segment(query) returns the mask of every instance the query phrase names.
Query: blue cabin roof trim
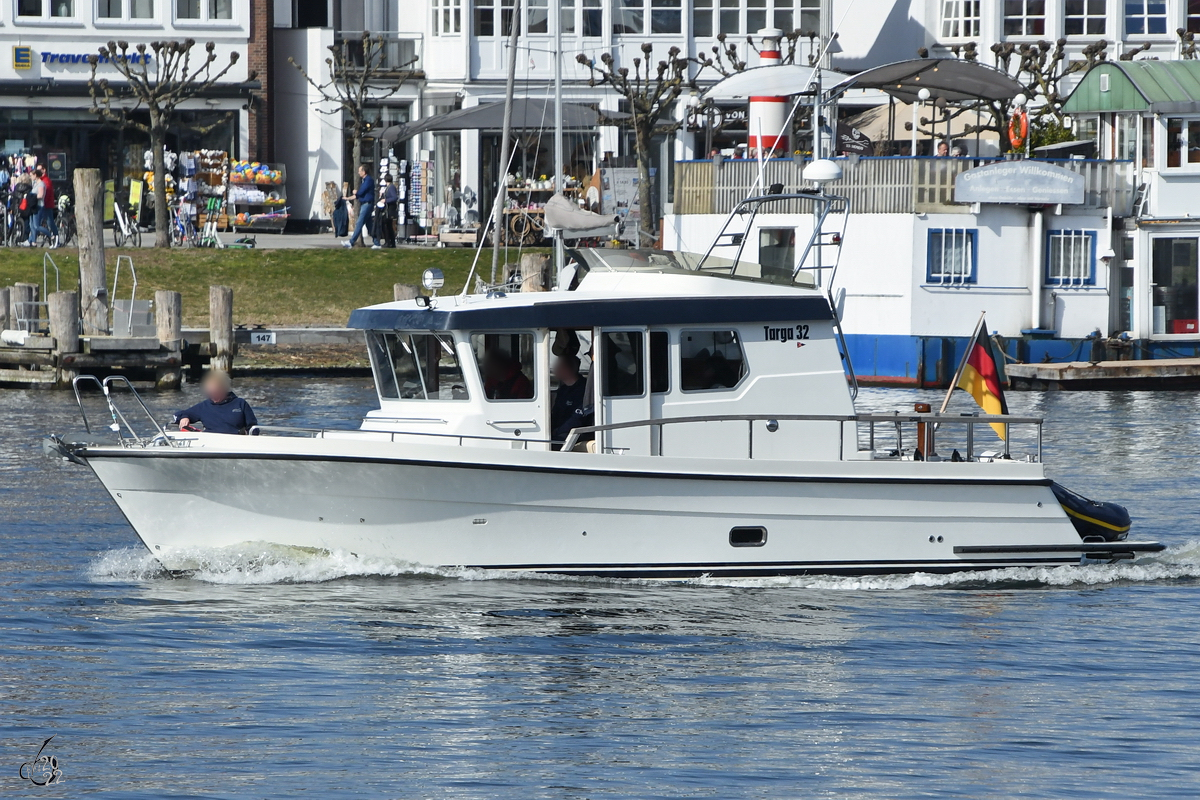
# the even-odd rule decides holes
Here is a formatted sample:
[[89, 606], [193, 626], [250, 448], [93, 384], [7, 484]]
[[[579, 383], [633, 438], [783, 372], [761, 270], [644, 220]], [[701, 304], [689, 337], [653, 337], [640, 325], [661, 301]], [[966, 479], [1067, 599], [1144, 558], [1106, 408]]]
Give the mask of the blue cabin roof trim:
[[449, 309], [391, 308], [360, 308], [353, 312], [348, 323], [349, 328], [380, 330], [507, 330], [539, 328], [575, 328], [666, 325], [716, 325], [792, 321], [825, 321], [833, 319], [828, 302], [821, 296], [787, 297], [700, 298], [641, 298], [532, 303], [506, 307], [495, 303], [473, 308], [469, 306]]

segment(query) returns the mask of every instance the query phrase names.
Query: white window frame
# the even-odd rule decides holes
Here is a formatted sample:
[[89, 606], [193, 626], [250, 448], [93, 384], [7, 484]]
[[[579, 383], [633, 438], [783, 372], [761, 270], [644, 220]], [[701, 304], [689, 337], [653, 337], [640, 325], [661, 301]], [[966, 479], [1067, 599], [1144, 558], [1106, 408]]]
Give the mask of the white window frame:
[[[1017, 38], [1042, 37], [1046, 35], [1048, 15], [1047, 9], [1055, 0], [1001, 0], [1000, 6], [1002, 10], [1002, 30], [1004, 38]], [[1007, 14], [1008, 2], [1020, 3], [1021, 14]], [[1035, 2], [1042, 2], [1042, 14], [1030, 14], [1030, 4]], [[1007, 29], [1011, 21], [1019, 22], [1020, 31], [1009, 33]], [[1040, 21], [1042, 30], [1038, 32], [1029, 31], [1031, 24], [1036, 21]]]
[[61, 0], [41, 0], [41, 13], [37, 15], [22, 15], [18, 14], [20, 7], [20, 0], [13, 0], [13, 21], [19, 24], [32, 22], [56, 24], [70, 24], [79, 22], [80, 5], [88, 0], [70, 0], [72, 7], [72, 13], [68, 16], [54, 16], [51, 12], [56, 2], [61, 2]]
[[[1077, 14], [1072, 14], [1068, 6], [1064, 4], [1064, 35], [1069, 37], [1076, 36], [1105, 36], [1108, 31], [1108, 16], [1109, 2], [1118, 2], [1122, 0], [1078, 0], [1081, 4], [1081, 12]], [[1078, 20], [1081, 28], [1079, 33], [1067, 32], [1067, 27], [1073, 20]], [[1094, 32], [1089, 29], [1090, 23], [1099, 20], [1100, 28], [1099, 32]], [[1091, 9], [1091, 4], [1099, 2], [1101, 6], [1099, 13], [1094, 13]], [[1073, 0], [1066, 0], [1067, 4]]]
[[[932, 228], [928, 230], [926, 263], [928, 284], [935, 286], [960, 286], [974, 284], [977, 280], [978, 246], [978, 230], [974, 228]], [[934, 255], [936, 251], [935, 237], [940, 237], [940, 250], [941, 256], [935, 272]], [[946, 271], [947, 263], [951, 268]]]
[[147, 17], [131, 17], [132, 9], [134, 0], [120, 0], [122, 14], [118, 16], [106, 17], [100, 15], [100, 11], [102, 0], [93, 0], [94, 19], [97, 26], [102, 27], [122, 25], [132, 25], [137, 26], [154, 25], [158, 23], [162, 3], [170, 0], [149, 0], [151, 4], [151, 14]]
[[[1095, 268], [1096, 254], [1097, 230], [1052, 230], [1047, 232], [1046, 249], [1045, 285], [1054, 287], [1079, 288], [1094, 286], [1096, 281], [1096, 272]], [[1070, 259], [1064, 266], [1063, 258]]]
[[[1137, 37], [1141, 38], [1154, 37], [1162, 37], [1171, 35], [1170, 14], [1171, 6], [1168, 0], [1120, 0], [1123, 17], [1123, 30], [1126, 37]], [[1151, 20], [1162, 20], [1163, 30], [1159, 32], [1149, 31]], [[1130, 20], [1139, 20], [1143, 30], [1139, 32], [1130, 31]], [[1139, 3], [1142, 9], [1140, 13], [1129, 14], [1129, 5]], [[1158, 14], [1150, 14], [1151, 5], [1161, 5], [1164, 13]]]
[[[787, 33], [799, 29], [820, 31], [821, 0], [706, 0], [706, 5], [690, 4], [694, 20], [700, 14], [711, 13], [711, 35], [714, 39], [717, 34], [724, 32], [728, 35], [754, 35], [761, 27], [776, 27]], [[805, 27], [800, 23], [806, 14], [817, 14], [816, 25]], [[722, 22], [736, 18], [736, 29], [726, 29]], [[761, 24], [757, 19], [753, 24], [749, 21], [750, 14], [762, 14]]]
[[460, 36], [462, 31], [462, 0], [432, 0], [431, 7], [433, 18], [432, 30], [434, 36]]
[[171, 4], [171, 16], [175, 24], [181, 26], [236, 26], [238, 22], [238, 10], [239, 0], [229, 0], [230, 8], [230, 17], [215, 17], [211, 16], [212, 7], [214, 0], [200, 0], [200, 17], [181, 17], [178, 13], [178, 6], [179, 0], [165, 0]]
[[[684, 33], [684, 14], [689, 10], [689, 4], [683, 0], [612, 0], [610, 8], [612, 33], [614, 37], [627, 36], [646, 36], [679, 37]], [[654, 17], [665, 12], [673, 14], [677, 22], [677, 31], [654, 31]], [[617, 31], [618, 21], [624, 21], [625, 12], [633, 14], [641, 14], [641, 31]]]
[[[1170, 173], [1189, 172], [1200, 172], [1200, 161], [1188, 161], [1188, 141], [1190, 132], [1200, 134], [1200, 117], [1181, 116], [1162, 116], [1160, 126], [1163, 145], [1159, 150], [1161, 154], [1161, 169]], [[1176, 141], [1172, 141], [1171, 122], [1178, 120], [1181, 124], [1181, 130]], [[1172, 149], [1178, 153], [1180, 161], [1177, 166], [1170, 166], [1169, 161]]]
[[[604, 34], [605, 27], [604, 0], [555, 0], [558, 4], [563, 34], [580, 38], [601, 38]], [[599, 12], [599, 25], [590, 33], [585, 32], [585, 19], [591, 12]], [[563, 24], [569, 18], [570, 24]]]
[[941, 0], [941, 39], [967, 39], [980, 36], [981, 12], [981, 0]]

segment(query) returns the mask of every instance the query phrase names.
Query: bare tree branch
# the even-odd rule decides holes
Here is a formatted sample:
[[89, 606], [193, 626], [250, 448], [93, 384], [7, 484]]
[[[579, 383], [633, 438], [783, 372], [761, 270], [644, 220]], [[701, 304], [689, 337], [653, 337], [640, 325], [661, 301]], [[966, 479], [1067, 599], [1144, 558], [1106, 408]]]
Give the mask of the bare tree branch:
[[[222, 80], [239, 61], [239, 52], [233, 51], [224, 67], [216, 69], [215, 43], [209, 41], [204, 46], [204, 56], [196, 65], [191, 62], [196, 41], [190, 38], [183, 41], [157, 41], [135, 45], [132, 52], [127, 41], [110, 41], [87, 59], [91, 67], [88, 87], [92, 102], [92, 111], [104, 121], [149, 134], [153, 161], [156, 238], [156, 247], [169, 247], [169, 233], [164, 149], [167, 130], [173, 123], [179, 105], [205, 92]], [[106, 78], [96, 78], [100, 63], [110, 64], [126, 82], [116, 85]], [[148, 112], [149, 124], [131, 115], [140, 111]]]

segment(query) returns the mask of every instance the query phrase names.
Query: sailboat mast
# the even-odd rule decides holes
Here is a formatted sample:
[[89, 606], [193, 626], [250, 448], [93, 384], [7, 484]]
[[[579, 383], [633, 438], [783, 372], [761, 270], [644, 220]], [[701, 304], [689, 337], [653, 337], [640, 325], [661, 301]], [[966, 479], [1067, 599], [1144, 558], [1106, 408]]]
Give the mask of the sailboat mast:
[[512, 111], [513, 103], [518, 35], [521, 22], [520, 0], [514, 0], [510, 27], [505, 100], [500, 159], [498, 166], [498, 189], [493, 209], [493, 232], [494, 236], [490, 284], [495, 285], [497, 278], [501, 240], [504, 223], [504, 207], [507, 203], [507, 173], [510, 159]]
[[[555, 113], [554, 190], [565, 197], [565, 177], [563, 127], [562, 72], [562, 11], [553, 15], [555, 19], [554, 27], [555, 33], [554, 60], [553, 64]], [[555, 282], [564, 265], [565, 257], [565, 247], [562, 230], [557, 230], [554, 235], [555, 240], [554, 277]]]

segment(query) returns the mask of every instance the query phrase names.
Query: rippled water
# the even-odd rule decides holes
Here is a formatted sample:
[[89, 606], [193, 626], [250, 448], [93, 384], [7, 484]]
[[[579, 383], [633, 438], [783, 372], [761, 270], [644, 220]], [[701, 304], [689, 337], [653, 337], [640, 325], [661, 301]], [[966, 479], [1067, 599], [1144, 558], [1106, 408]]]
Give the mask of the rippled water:
[[[597, 580], [511, 580], [476, 572], [415, 573], [406, 565], [277, 550], [213, 554], [206, 569], [186, 580], [162, 575], [87, 469], [43, 458], [38, 436], [77, 425], [73, 402], [61, 394], [8, 392], [0, 394], [5, 433], [0, 445], [0, 795], [136, 797], [287, 797], [302, 796], [591, 798], [602, 797], [1193, 797], [1200, 793], [1200, 655], [1197, 395], [1135, 393], [1012, 395], [1012, 411], [1047, 415], [1046, 448], [1054, 477], [1088, 494], [1129, 505], [1139, 538], [1159, 538], [1173, 546], [1164, 556], [1119, 566], [860, 579], [813, 578], [677, 585]], [[372, 405], [366, 382], [317, 383], [246, 380], [239, 389], [271, 423], [352, 422]], [[41, 790], [19, 780], [17, 771], [51, 733], [64, 782]], [[864, 391], [863, 409], [889, 410], [934, 397], [929, 392]], [[153, 398], [157, 409], [183, 404], [183, 397]]]

